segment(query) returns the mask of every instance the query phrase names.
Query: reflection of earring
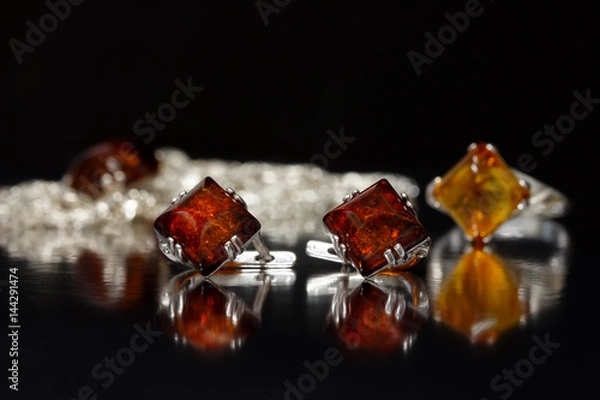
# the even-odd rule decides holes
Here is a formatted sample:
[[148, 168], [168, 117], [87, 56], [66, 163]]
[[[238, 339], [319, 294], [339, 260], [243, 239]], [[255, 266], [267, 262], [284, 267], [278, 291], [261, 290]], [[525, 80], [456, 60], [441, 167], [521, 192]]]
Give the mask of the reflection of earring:
[[[294, 284], [295, 279], [294, 270], [274, 270], [269, 273], [257, 270], [213, 275], [209, 280], [194, 270], [190, 270], [174, 277], [161, 291], [158, 316], [165, 331], [174, 337], [176, 341], [184, 345], [189, 345], [205, 353], [218, 353], [238, 350], [246, 339], [260, 328], [262, 307], [271, 286]], [[251, 306], [232, 291], [224, 288], [232, 286], [241, 286], [246, 287], [257, 286], [257, 291]]]
[[155, 252], [133, 251], [126, 254], [117, 252], [109, 253], [100, 253], [89, 250], [84, 250], [76, 258], [74, 268], [70, 269], [76, 281], [76, 289], [84, 300], [94, 306], [109, 310], [123, 310], [137, 307], [144, 303], [145, 299], [153, 298], [156, 293], [156, 289], [162, 286], [169, 276], [167, 262]]
[[427, 279], [433, 304], [433, 317], [437, 320], [465, 335], [473, 344], [493, 344], [504, 332], [526, 322], [530, 323], [540, 313], [557, 305], [564, 287], [567, 270], [567, 257], [570, 241], [567, 232], [555, 221], [532, 218], [518, 218], [506, 222], [496, 231], [494, 242], [484, 247], [471, 247], [465, 239], [461, 229], [457, 227], [437, 240], [427, 267]]
[[418, 219], [416, 210], [405, 193], [398, 194], [387, 180], [382, 179], [361, 192], [357, 190], [345, 197], [343, 203], [327, 213], [323, 219], [324, 225], [333, 243], [333, 247], [329, 244], [318, 241], [311, 241], [307, 243], [306, 251], [309, 256], [352, 265], [362, 276], [369, 277], [387, 269], [411, 267], [429, 254], [431, 242], [427, 232]]
[[[292, 252], [270, 252], [260, 234], [261, 224], [247, 209], [244, 200], [231, 189], [224, 190], [211, 177], [207, 177], [189, 192], [181, 192], [179, 198], [173, 199], [171, 206], [154, 221], [154, 228], [159, 241], [159, 248], [168, 259], [196, 268], [203, 276], [210, 276], [225, 264], [234, 262], [240, 266], [251, 265], [265, 267], [291, 268], [296, 258]], [[257, 251], [244, 253], [245, 248], [251, 241]]]
[[375, 354], [384, 355], [396, 349], [401, 349], [406, 352], [412, 345], [420, 329], [429, 318], [430, 310], [429, 300], [423, 281], [408, 272], [400, 272], [393, 274], [380, 274], [370, 280], [366, 281], [354, 274], [340, 273], [311, 278], [307, 283], [307, 295], [312, 296], [334, 292], [330, 312], [326, 318], [326, 329], [346, 351], [366, 352], [371, 356]]
[[435, 178], [427, 187], [426, 198], [429, 205], [438, 210], [450, 215], [463, 230], [466, 236], [477, 242], [486, 242], [497, 228], [507, 220], [516, 216], [539, 216], [551, 218], [563, 216], [569, 208], [569, 201], [563, 194], [554, 189], [515, 169], [510, 169], [492, 144], [479, 143], [469, 146], [467, 153], [457, 164], [442, 177]]

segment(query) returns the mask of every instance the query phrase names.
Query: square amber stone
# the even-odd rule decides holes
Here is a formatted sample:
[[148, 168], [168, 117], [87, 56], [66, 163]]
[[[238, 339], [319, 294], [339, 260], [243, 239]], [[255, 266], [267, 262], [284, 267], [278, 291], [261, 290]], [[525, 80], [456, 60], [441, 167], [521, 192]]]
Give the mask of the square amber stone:
[[[398, 194], [387, 180], [382, 179], [326, 214], [323, 220], [326, 229], [330, 236], [336, 235], [339, 239], [339, 243], [346, 247], [346, 256], [349, 262], [364, 276], [369, 276], [384, 268], [388, 264], [384, 252], [393, 248], [399, 243], [406, 253], [427, 239], [428, 235], [425, 229], [402, 197]], [[406, 267], [410, 266], [417, 262], [419, 258], [415, 258]]]
[[154, 221], [154, 228], [158, 237], [164, 241], [170, 236], [181, 246], [186, 257], [203, 275], [208, 276], [214, 272], [228, 260], [225, 243], [231, 240], [234, 235], [238, 237], [244, 245], [252, 239], [261, 229], [261, 224], [246, 208], [243, 204], [239, 203], [210, 177], [207, 177], [182, 198], [170, 207]]
[[530, 194], [529, 190], [521, 185], [519, 181], [494, 147], [485, 143], [478, 143], [471, 146], [465, 156], [434, 185], [433, 196], [470, 238], [476, 241], [481, 241], [492, 234], [501, 224], [505, 222], [524, 200], [528, 199]]

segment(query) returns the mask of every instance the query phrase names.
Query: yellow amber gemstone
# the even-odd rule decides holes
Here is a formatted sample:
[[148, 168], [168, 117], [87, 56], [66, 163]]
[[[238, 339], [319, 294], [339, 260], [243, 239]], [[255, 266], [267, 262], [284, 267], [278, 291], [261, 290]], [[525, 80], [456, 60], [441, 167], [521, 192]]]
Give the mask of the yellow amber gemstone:
[[524, 200], [528, 199], [530, 194], [529, 190], [520, 184], [519, 180], [512, 172], [510, 168], [495, 149], [491, 145], [484, 143], [478, 143], [471, 146], [465, 156], [434, 185], [433, 196], [470, 238], [479, 241], [491, 235], [501, 224], [505, 222]]
[[504, 265], [502, 260], [498, 256], [481, 249], [473, 248], [470, 252], [461, 257], [449, 278], [442, 284], [439, 295], [435, 301], [435, 317], [466, 336], [474, 343], [483, 343], [492, 344], [502, 333], [519, 323], [523, 311], [518, 295], [518, 285], [511, 273]]

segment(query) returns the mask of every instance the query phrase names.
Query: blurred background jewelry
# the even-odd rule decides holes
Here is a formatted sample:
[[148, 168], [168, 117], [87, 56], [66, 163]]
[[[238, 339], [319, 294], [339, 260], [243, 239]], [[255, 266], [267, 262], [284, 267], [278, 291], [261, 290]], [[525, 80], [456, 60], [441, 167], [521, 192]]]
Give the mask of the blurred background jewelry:
[[[57, 181], [30, 180], [8, 187], [0, 187], [0, 246], [28, 257], [63, 259], [88, 246], [82, 236], [87, 238], [95, 234], [110, 235], [121, 240], [129, 231], [125, 226], [139, 222], [151, 228], [152, 222], [164, 211], [165, 205], [180, 192], [192, 189], [204, 176], [211, 176], [225, 187], [234, 187], [257, 218], [270, 228], [265, 234], [271, 242], [292, 245], [305, 235], [326, 237], [320, 222], [321, 216], [338, 203], [338, 199], [356, 187], [365, 187], [381, 177], [385, 177], [396, 190], [406, 192], [415, 206], [420, 189], [413, 179], [401, 174], [381, 172], [363, 173], [353, 172], [333, 173], [311, 164], [289, 164], [254, 161], [242, 162], [217, 159], [192, 159], [182, 150], [171, 147], [162, 147], [152, 151], [140, 144], [123, 138], [94, 145], [76, 157], [62, 179]], [[49, 246], [42, 244], [50, 235], [49, 230], [61, 237]], [[28, 253], [33, 243], [38, 247], [34, 253]]]
[[465, 156], [442, 177], [437, 177], [429, 183], [426, 189], [426, 201], [431, 207], [449, 215], [463, 230], [466, 236], [477, 242], [484, 242], [490, 239], [496, 229], [510, 218], [533, 215], [549, 218], [556, 218], [565, 215], [569, 208], [569, 201], [563, 194], [524, 173], [509, 167], [492, 144], [480, 142], [471, 144], [468, 148]]

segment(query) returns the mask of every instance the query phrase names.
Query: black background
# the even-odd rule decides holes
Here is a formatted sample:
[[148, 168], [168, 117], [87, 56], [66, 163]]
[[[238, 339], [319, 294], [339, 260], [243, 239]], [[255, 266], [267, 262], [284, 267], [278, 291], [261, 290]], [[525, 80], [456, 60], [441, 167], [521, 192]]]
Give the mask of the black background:
[[[390, 171], [413, 175], [423, 187], [432, 177], [447, 170], [474, 140], [494, 143], [509, 164], [516, 166], [519, 155], [529, 152], [538, 164], [532, 175], [560, 189], [576, 204], [565, 224], [572, 234], [579, 262], [573, 266], [569, 282], [572, 315], [562, 324], [564, 329], [573, 322], [571, 337], [583, 339], [565, 358], [560, 380], [589, 383], [579, 363], [597, 356], [596, 344], [584, 340], [590, 328], [586, 301], [593, 297], [585, 286], [597, 277], [596, 235], [592, 233], [597, 217], [592, 210], [592, 189], [597, 183], [596, 153], [599, 146], [600, 109], [593, 111], [546, 157], [530, 142], [534, 133], [570, 110], [575, 90], [600, 97], [598, 15], [591, 2], [544, 1], [538, 2], [482, 1], [483, 15], [471, 19], [469, 27], [417, 76], [406, 55], [411, 49], [423, 53], [425, 31], [435, 33], [447, 23], [443, 13], [464, 10], [465, 1], [377, 1], [366, 2], [297, 0], [270, 16], [266, 27], [252, 1], [223, 2], [211, 1], [103, 2], [88, 0], [71, 9], [71, 15], [18, 65], [7, 42], [12, 38], [24, 41], [27, 19], [35, 21], [48, 10], [41, 0], [6, 4], [1, 12], [2, 44], [0, 70], [2, 77], [0, 184], [12, 184], [29, 179], [59, 179], [77, 153], [102, 139], [134, 136], [132, 123], [171, 98], [175, 80], [189, 77], [205, 90], [149, 143], [156, 147], [167, 145], [182, 148], [194, 157], [307, 163], [315, 153], [322, 153], [328, 128], [357, 138], [340, 157], [329, 163], [329, 170]], [[530, 394], [559, 399], [566, 393], [547, 384], [555, 373], [539, 378]], [[439, 394], [447, 398], [471, 398], [444, 379], [443, 368], [437, 368]], [[450, 220], [429, 210], [420, 219], [434, 231], [442, 232], [452, 226]], [[251, 369], [257, 354], [250, 354], [243, 363]], [[393, 379], [386, 370], [385, 379]]]

